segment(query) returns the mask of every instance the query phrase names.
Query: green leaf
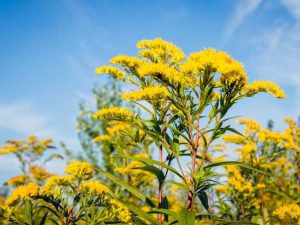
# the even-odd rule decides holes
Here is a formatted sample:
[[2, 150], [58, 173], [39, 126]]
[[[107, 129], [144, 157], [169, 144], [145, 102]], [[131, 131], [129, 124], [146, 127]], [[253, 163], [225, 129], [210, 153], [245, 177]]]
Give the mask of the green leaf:
[[148, 213], [144, 211], [139, 207], [134, 206], [136, 205], [129, 204], [119, 199], [117, 200], [119, 201], [130, 210], [136, 214], [136, 215], [142, 219], [147, 221], [154, 225], [162, 225], [159, 222]]
[[40, 225], [45, 225], [47, 219], [48, 213], [47, 211], [42, 218], [39, 224]]
[[186, 209], [182, 211], [181, 211], [179, 215], [179, 221], [178, 219], [179, 224], [190, 225], [195, 225], [196, 217], [196, 216], [195, 212], [190, 212]]
[[165, 179], [164, 175], [162, 171], [156, 167], [155, 166], [147, 165], [148, 166], [138, 167], [137, 167], [133, 169], [138, 169], [150, 172], [151, 173], [156, 176], [161, 184], [163, 183]]
[[184, 180], [184, 178], [175, 168], [164, 163], [160, 162], [159, 161], [148, 158], [142, 157], [135, 157], [123, 155], [118, 154], [111, 157], [120, 158], [124, 158], [138, 161], [143, 163], [147, 165], [151, 165], [153, 164], [161, 166], [166, 169], [170, 170], [171, 171], [178, 176]]
[[208, 196], [207, 196], [206, 192], [202, 191], [198, 193], [198, 197], [200, 200], [205, 209], [208, 210], [209, 208], [208, 200]]
[[148, 212], [151, 213], [161, 213], [172, 217], [178, 221], [179, 220], [179, 216], [178, 213], [172, 211], [167, 209], [162, 209], [154, 208], [150, 211]]

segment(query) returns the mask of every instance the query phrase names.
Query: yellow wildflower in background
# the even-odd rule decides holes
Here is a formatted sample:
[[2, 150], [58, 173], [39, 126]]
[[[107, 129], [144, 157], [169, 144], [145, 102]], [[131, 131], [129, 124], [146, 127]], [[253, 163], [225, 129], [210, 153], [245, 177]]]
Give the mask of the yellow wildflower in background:
[[225, 142], [230, 143], [240, 144], [244, 142], [245, 141], [245, 137], [244, 137], [240, 135], [230, 134], [226, 134], [228, 135], [223, 135], [222, 137]]
[[254, 120], [252, 119], [244, 118], [242, 118], [237, 121], [240, 124], [244, 124], [246, 126], [245, 133], [246, 135], [250, 133], [251, 132], [257, 132], [261, 129], [261, 125]]
[[108, 135], [102, 135], [98, 136], [94, 138], [93, 139], [94, 143], [95, 142], [110, 141], [111, 139], [112, 138]]
[[111, 214], [116, 216], [120, 221], [127, 223], [131, 220], [131, 213], [128, 208], [123, 205], [118, 201], [114, 199], [110, 199], [112, 200], [109, 202], [111, 206], [110, 212]]
[[96, 68], [95, 73], [96, 71], [96, 74], [106, 73], [111, 75], [115, 78], [117, 78], [121, 80], [125, 80], [126, 76], [124, 72], [121, 70], [115, 67], [111, 66], [103, 66]]
[[290, 217], [292, 219], [298, 220], [298, 224], [300, 220], [300, 206], [296, 204], [288, 204], [290, 205], [285, 205], [281, 207], [280, 207], [273, 212], [273, 215], [276, 216], [281, 219], [285, 219], [285, 217]]
[[33, 183], [30, 183], [26, 185], [22, 185], [18, 187], [14, 190], [13, 191], [10, 197], [6, 199], [5, 204], [5, 205], [10, 206], [14, 205], [15, 204], [20, 201], [22, 201], [26, 199], [31, 197], [35, 197], [39, 195], [40, 188], [37, 184]]
[[0, 151], [0, 155], [3, 154], [7, 154], [17, 152], [21, 150], [25, 150], [23, 149], [21, 149], [16, 146], [10, 145], [5, 145], [1, 147]]
[[169, 94], [168, 89], [165, 87], [157, 86], [154, 86], [150, 87], [146, 87], [140, 90], [130, 92], [122, 94], [122, 98], [125, 100], [131, 100], [135, 101], [146, 100], [155, 100], [166, 99]]
[[33, 177], [34, 178], [38, 180], [42, 180], [40, 181], [44, 180], [53, 175], [54, 174], [49, 173], [44, 169], [40, 167], [36, 166], [31, 166], [29, 169], [29, 170], [31, 173]]
[[124, 123], [119, 121], [115, 121], [115, 123], [110, 123], [111, 127], [109, 127], [108, 126], [107, 131], [110, 135], [113, 134], [130, 129], [130, 124]]
[[251, 96], [259, 92], [265, 92], [270, 94], [277, 98], [284, 98], [286, 97], [284, 91], [277, 85], [273, 82], [269, 81], [254, 81], [245, 88], [247, 96]]
[[135, 116], [134, 113], [129, 110], [125, 108], [117, 107], [111, 107], [107, 108], [101, 109], [92, 116], [97, 119], [109, 119], [125, 121], [131, 121], [134, 117]]
[[17, 186], [22, 185], [28, 182], [30, 178], [29, 179], [29, 175], [23, 174], [21, 175], [15, 176], [9, 179], [6, 183], [8, 185], [13, 186]]
[[91, 164], [87, 162], [74, 161], [67, 165], [67, 166], [65, 170], [65, 173], [70, 175], [76, 178], [81, 179], [89, 179], [93, 177], [94, 171], [94, 170]]

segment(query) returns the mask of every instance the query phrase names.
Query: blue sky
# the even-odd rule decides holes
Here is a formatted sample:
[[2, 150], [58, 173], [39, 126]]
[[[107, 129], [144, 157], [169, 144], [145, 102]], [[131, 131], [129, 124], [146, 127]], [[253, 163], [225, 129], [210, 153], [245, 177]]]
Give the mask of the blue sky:
[[[120, 54], [134, 55], [136, 52], [135, 45], [138, 40], [159, 37], [174, 43], [188, 53], [210, 47], [224, 50], [243, 62], [248, 72], [250, 81], [258, 79], [273, 80], [282, 86], [289, 98], [283, 100], [278, 100], [266, 95], [261, 95], [240, 103], [232, 110], [231, 114], [256, 118], [264, 124], [270, 119], [279, 121], [286, 116], [296, 118], [300, 113], [300, 60], [300, 0], [208, 0], [204, 1], [164, 0], [147, 1], [143, 0], [119, 1], [99, 0], [42, 0], [0, 0], [0, 142], [14, 138], [24, 138], [32, 133], [44, 137], [52, 137], [58, 141], [63, 141], [74, 150], [78, 150], [78, 143], [75, 130], [75, 123], [79, 101], [85, 98], [91, 99], [91, 90], [95, 82], [104, 83], [107, 77], [94, 75], [94, 68], [106, 63], [113, 56]], [[15, 161], [8, 156], [1, 156], [0, 170], [2, 179], [16, 173]], [[276, 128], [283, 129], [283, 123], [277, 121]]]

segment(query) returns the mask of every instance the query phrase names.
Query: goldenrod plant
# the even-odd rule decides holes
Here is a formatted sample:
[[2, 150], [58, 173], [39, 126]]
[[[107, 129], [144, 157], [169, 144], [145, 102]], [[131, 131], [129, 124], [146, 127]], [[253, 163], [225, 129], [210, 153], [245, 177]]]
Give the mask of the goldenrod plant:
[[21, 224], [62, 224], [66, 225], [75, 224], [125, 224], [131, 224], [131, 212], [117, 200], [113, 198], [112, 192], [103, 184], [93, 179], [94, 171], [92, 165], [86, 162], [73, 161], [66, 167], [65, 171], [66, 175], [54, 176], [50, 177], [44, 185], [40, 186], [34, 183], [18, 186], [6, 200], [1, 210], [5, 212], [9, 221]]
[[218, 199], [219, 211], [225, 217], [231, 217], [237, 220], [244, 219], [255, 222], [260, 221], [261, 224], [293, 224], [300, 223], [299, 216], [300, 210], [297, 204], [300, 200], [300, 172], [300, 129], [295, 120], [288, 118], [284, 120], [288, 126], [283, 132], [279, 132], [264, 128], [255, 120], [243, 118], [237, 121], [245, 126], [244, 136], [238, 135], [224, 135], [223, 138], [226, 143], [234, 144], [238, 146], [234, 151], [238, 156], [239, 161], [256, 168], [266, 173], [258, 173], [239, 167], [231, 165], [226, 167], [228, 175], [227, 182], [221, 185], [216, 188]]
[[25, 140], [10, 140], [6, 142], [6, 144], [0, 147], [0, 155], [11, 154], [15, 156], [19, 163], [22, 174], [13, 177], [7, 180], [5, 184], [11, 186], [17, 186], [31, 182], [35, 182], [41, 185], [48, 178], [53, 175], [46, 171], [44, 167], [46, 163], [54, 159], [61, 159], [63, 158], [60, 154], [54, 153], [47, 154], [47, 151], [55, 148], [53, 145], [54, 139], [43, 139], [39, 140], [36, 136], [32, 135]]
[[[212, 48], [205, 49], [186, 56], [181, 49], [169, 42], [158, 38], [151, 40], [143, 40], [137, 43], [138, 57], [123, 55], [117, 56], [109, 60], [111, 64], [96, 68], [96, 73], [105, 73], [132, 86], [132, 91], [123, 94], [121, 98], [135, 103], [144, 111], [140, 116], [128, 109], [120, 107], [109, 107], [101, 109], [94, 114], [95, 119], [116, 121], [138, 129], [151, 140], [156, 149], [153, 159], [126, 154], [114, 156], [141, 162], [145, 165], [134, 169], [148, 171], [157, 177], [157, 201], [152, 201], [146, 196], [117, 179], [116, 183], [121, 184], [150, 206], [149, 214], [157, 214], [158, 224], [195, 224], [195, 221], [204, 218], [207, 214], [200, 214], [205, 211], [195, 212], [195, 206], [199, 201], [208, 212], [208, 217], [213, 221], [221, 221], [211, 214], [207, 192], [217, 182], [217, 173], [213, 170], [217, 166], [228, 164], [230, 162], [212, 163], [208, 160], [210, 145], [227, 132], [239, 133], [228, 124], [230, 118], [226, 118], [227, 113], [231, 107], [243, 98], [251, 97], [260, 92], [266, 92], [278, 98], [284, 98], [285, 94], [277, 85], [269, 81], [255, 81], [249, 84], [247, 74], [242, 64], [223, 51], [218, 51]], [[168, 203], [168, 197], [165, 193], [165, 188], [171, 176], [173, 183], [179, 186], [186, 191], [186, 203], [180, 213], [173, 213]], [[101, 136], [95, 141], [109, 141], [109, 136]], [[125, 135], [130, 137], [129, 133], [121, 131]], [[189, 162], [187, 166], [182, 165], [185, 161]], [[116, 178], [106, 173], [112, 180]]]
[[[143, 40], [137, 43], [138, 52], [136, 56], [119, 55], [111, 59], [109, 64], [96, 68], [96, 74], [109, 74], [124, 86], [112, 90], [102, 89], [98, 94], [97, 111], [90, 111], [83, 107], [78, 124], [80, 137], [86, 156], [78, 160], [71, 160], [65, 170], [65, 175], [50, 176], [41, 182], [32, 178], [18, 184], [6, 199], [1, 200], [0, 215], [3, 224], [46, 225], [107, 224], [142, 225], [176, 225], [249, 224], [297, 224], [299, 219], [299, 128], [293, 120], [287, 119], [288, 129], [282, 133], [264, 129], [255, 121], [243, 118], [238, 121], [246, 126], [246, 130], [241, 133], [232, 127], [231, 118], [227, 116], [230, 109], [242, 99], [252, 97], [261, 92], [269, 93], [277, 98], [285, 98], [285, 93], [272, 81], [260, 81], [248, 82], [248, 77], [243, 65], [225, 52], [209, 48], [187, 55], [172, 43], [157, 38], [152, 40]], [[14, 153], [24, 166], [24, 175], [29, 175], [35, 171], [31, 164], [34, 160], [27, 164], [27, 151], [21, 147], [13, 148], [14, 144], [3, 148], [2, 153]], [[224, 145], [223, 141], [233, 144], [238, 144], [239, 148], [228, 158], [230, 149]], [[33, 147], [28, 152], [43, 152], [47, 147], [35, 151]], [[105, 98], [105, 92], [114, 94]], [[97, 150], [103, 153], [102, 157], [96, 153]]]

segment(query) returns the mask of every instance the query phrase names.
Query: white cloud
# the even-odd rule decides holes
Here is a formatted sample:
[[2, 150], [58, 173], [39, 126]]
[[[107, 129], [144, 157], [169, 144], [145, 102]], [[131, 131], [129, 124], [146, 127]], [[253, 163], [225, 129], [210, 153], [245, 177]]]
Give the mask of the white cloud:
[[292, 109], [286, 109], [297, 116], [300, 114], [300, 104], [298, 100], [300, 97], [300, 22], [300, 0], [281, 0], [281, 2], [286, 8], [290, 14], [291, 18], [285, 18], [285, 20], [277, 21], [273, 21], [275, 23], [264, 29], [264, 32], [251, 38], [250, 44], [251, 54], [250, 60], [254, 67], [254, 73], [261, 79], [265, 79], [274, 81], [289, 88], [294, 91], [295, 95], [287, 101], [291, 101], [294, 108]]
[[6, 129], [17, 133], [22, 135], [26, 135], [37, 134], [40, 136], [50, 136], [54, 134], [54, 130], [49, 128], [50, 118], [46, 115], [37, 111], [37, 110], [31, 101], [20, 101], [22, 102], [6, 103], [0, 103], [0, 129]]
[[281, 0], [281, 1], [287, 8], [291, 13], [293, 16], [299, 19], [300, 19], [300, 1], [298, 0]]
[[232, 35], [242, 24], [249, 15], [251, 15], [260, 4], [263, 1], [261, 0], [240, 0], [242, 1], [238, 1], [238, 2], [236, 5], [232, 15], [229, 19], [227, 25], [225, 29], [225, 36], [228, 37]]

